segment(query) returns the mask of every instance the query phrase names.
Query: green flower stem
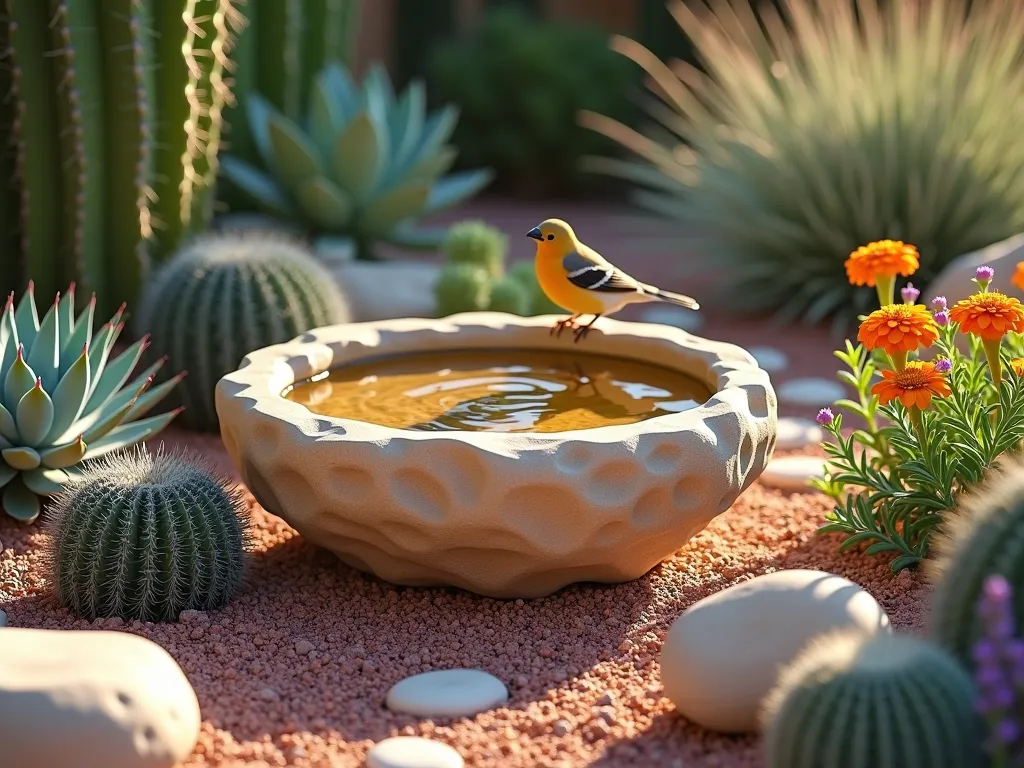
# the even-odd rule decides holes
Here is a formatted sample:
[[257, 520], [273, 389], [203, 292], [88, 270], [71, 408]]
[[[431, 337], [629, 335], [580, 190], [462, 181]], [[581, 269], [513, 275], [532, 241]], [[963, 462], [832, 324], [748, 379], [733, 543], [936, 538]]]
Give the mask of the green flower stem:
[[922, 449], [925, 450], [925, 437], [922, 412], [917, 406], [911, 406], [908, 410], [910, 418]]
[[904, 350], [890, 352], [888, 356], [893, 368], [897, 372], [902, 372], [906, 366], [908, 353]]
[[876, 288], [881, 307], [883, 307], [894, 304], [895, 275], [876, 275]]

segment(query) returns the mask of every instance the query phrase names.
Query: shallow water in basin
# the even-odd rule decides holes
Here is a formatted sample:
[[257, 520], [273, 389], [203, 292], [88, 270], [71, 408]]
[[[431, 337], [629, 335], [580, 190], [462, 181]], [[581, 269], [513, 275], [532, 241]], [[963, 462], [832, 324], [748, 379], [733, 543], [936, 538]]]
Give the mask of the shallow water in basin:
[[581, 353], [505, 349], [492, 351], [462, 351], [404, 355], [377, 359], [337, 368], [290, 387], [283, 395], [321, 415], [342, 417], [395, 428], [425, 431], [553, 432], [629, 424], [698, 407], [713, 395], [705, 383], [681, 372], [648, 363], [614, 357]]

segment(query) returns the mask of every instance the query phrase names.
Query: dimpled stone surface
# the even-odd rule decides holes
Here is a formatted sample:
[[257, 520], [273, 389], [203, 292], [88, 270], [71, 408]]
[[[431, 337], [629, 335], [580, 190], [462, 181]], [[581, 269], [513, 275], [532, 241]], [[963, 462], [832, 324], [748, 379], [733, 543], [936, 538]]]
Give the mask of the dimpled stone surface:
[[674, 552], [724, 510], [762, 473], [774, 447], [778, 404], [768, 377], [741, 348], [696, 337], [675, 328], [602, 319], [583, 345], [584, 351], [654, 361], [705, 380], [717, 393], [702, 407], [629, 425], [549, 434], [402, 431], [347, 419], [322, 417], [280, 395], [288, 386], [332, 367], [383, 354], [436, 352], [440, 364], [447, 349], [572, 349], [572, 341], [549, 335], [553, 317], [518, 318], [497, 313], [470, 313], [437, 320], [407, 319], [327, 327], [248, 355], [238, 370], [219, 381], [216, 398], [225, 447], [253, 495], [265, 509], [282, 517], [311, 542], [333, 551], [342, 561], [394, 583], [410, 585], [449, 585], [500, 598], [545, 596], [574, 581], [619, 582], [635, 579]]

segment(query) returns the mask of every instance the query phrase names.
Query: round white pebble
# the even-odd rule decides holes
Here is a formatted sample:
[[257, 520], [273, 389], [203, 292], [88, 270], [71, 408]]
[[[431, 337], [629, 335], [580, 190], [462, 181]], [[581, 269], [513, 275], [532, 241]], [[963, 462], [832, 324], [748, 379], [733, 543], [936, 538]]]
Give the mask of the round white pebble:
[[776, 435], [776, 448], [785, 450], [798, 449], [819, 444], [825, 439], [825, 432], [816, 422], [807, 419], [783, 417], [778, 419]]
[[819, 408], [829, 406], [837, 400], [846, 396], [846, 391], [840, 383], [829, 379], [809, 377], [792, 379], [783, 383], [777, 387], [778, 400], [791, 404]]
[[418, 674], [400, 681], [391, 688], [386, 697], [387, 707], [393, 711], [403, 712], [423, 717], [468, 717], [493, 708], [507, 701], [509, 695], [506, 686], [494, 676], [481, 670], [464, 669], [434, 671]]
[[418, 737], [403, 736], [385, 739], [370, 749], [365, 760], [366, 768], [462, 768], [464, 762], [461, 756], [451, 747], [443, 743]]
[[763, 346], [751, 347], [748, 351], [755, 359], [760, 367], [764, 370], [770, 373], [783, 371], [788, 366], [788, 358], [786, 354], [780, 350], [771, 347]]
[[827, 462], [821, 457], [796, 456], [790, 456], [771, 459], [760, 476], [760, 480], [766, 485], [788, 491], [805, 491], [810, 492], [816, 490], [807, 484], [811, 478], [823, 478]]
[[703, 318], [698, 312], [680, 307], [668, 306], [655, 306], [644, 311], [641, 317], [643, 322], [672, 326], [690, 332], [695, 332], [703, 326]]

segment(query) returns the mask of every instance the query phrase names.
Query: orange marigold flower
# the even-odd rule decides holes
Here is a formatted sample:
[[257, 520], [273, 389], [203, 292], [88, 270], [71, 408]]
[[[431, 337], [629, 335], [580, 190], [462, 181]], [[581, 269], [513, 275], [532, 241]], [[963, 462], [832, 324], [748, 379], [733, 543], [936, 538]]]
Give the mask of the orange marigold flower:
[[1011, 284], [1019, 289], [1024, 290], [1024, 261], [1017, 263], [1014, 275], [1011, 278]]
[[1017, 299], [998, 292], [977, 293], [959, 302], [949, 311], [950, 320], [958, 323], [963, 332], [976, 335], [983, 339], [998, 340], [1009, 331], [1024, 332], [1024, 305]]
[[929, 407], [933, 396], [944, 397], [951, 395], [951, 390], [943, 374], [938, 372], [934, 363], [922, 361], [912, 361], [907, 363], [903, 371], [882, 370], [883, 380], [872, 387], [871, 392], [878, 396], [881, 404], [887, 404], [897, 399], [907, 408], [916, 407], [923, 410]]
[[914, 351], [920, 347], [929, 347], [939, 338], [939, 329], [932, 316], [923, 305], [890, 304], [872, 312], [861, 324], [858, 334], [858, 340], [868, 349], [881, 348], [889, 353]]
[[1014, 372], [1017, 376], [1024, 376], [1024, 358], [1015, 358], [1011, 360], [1011, 365]]
[[900, 241], [882, 240], [861, 247], [851, 253], [845, 264], [848, 280], [853, 285], [875, 286], [877, 277], [909, 276], [915, 273], [919, 267], [919, 255], [915, 246]]

